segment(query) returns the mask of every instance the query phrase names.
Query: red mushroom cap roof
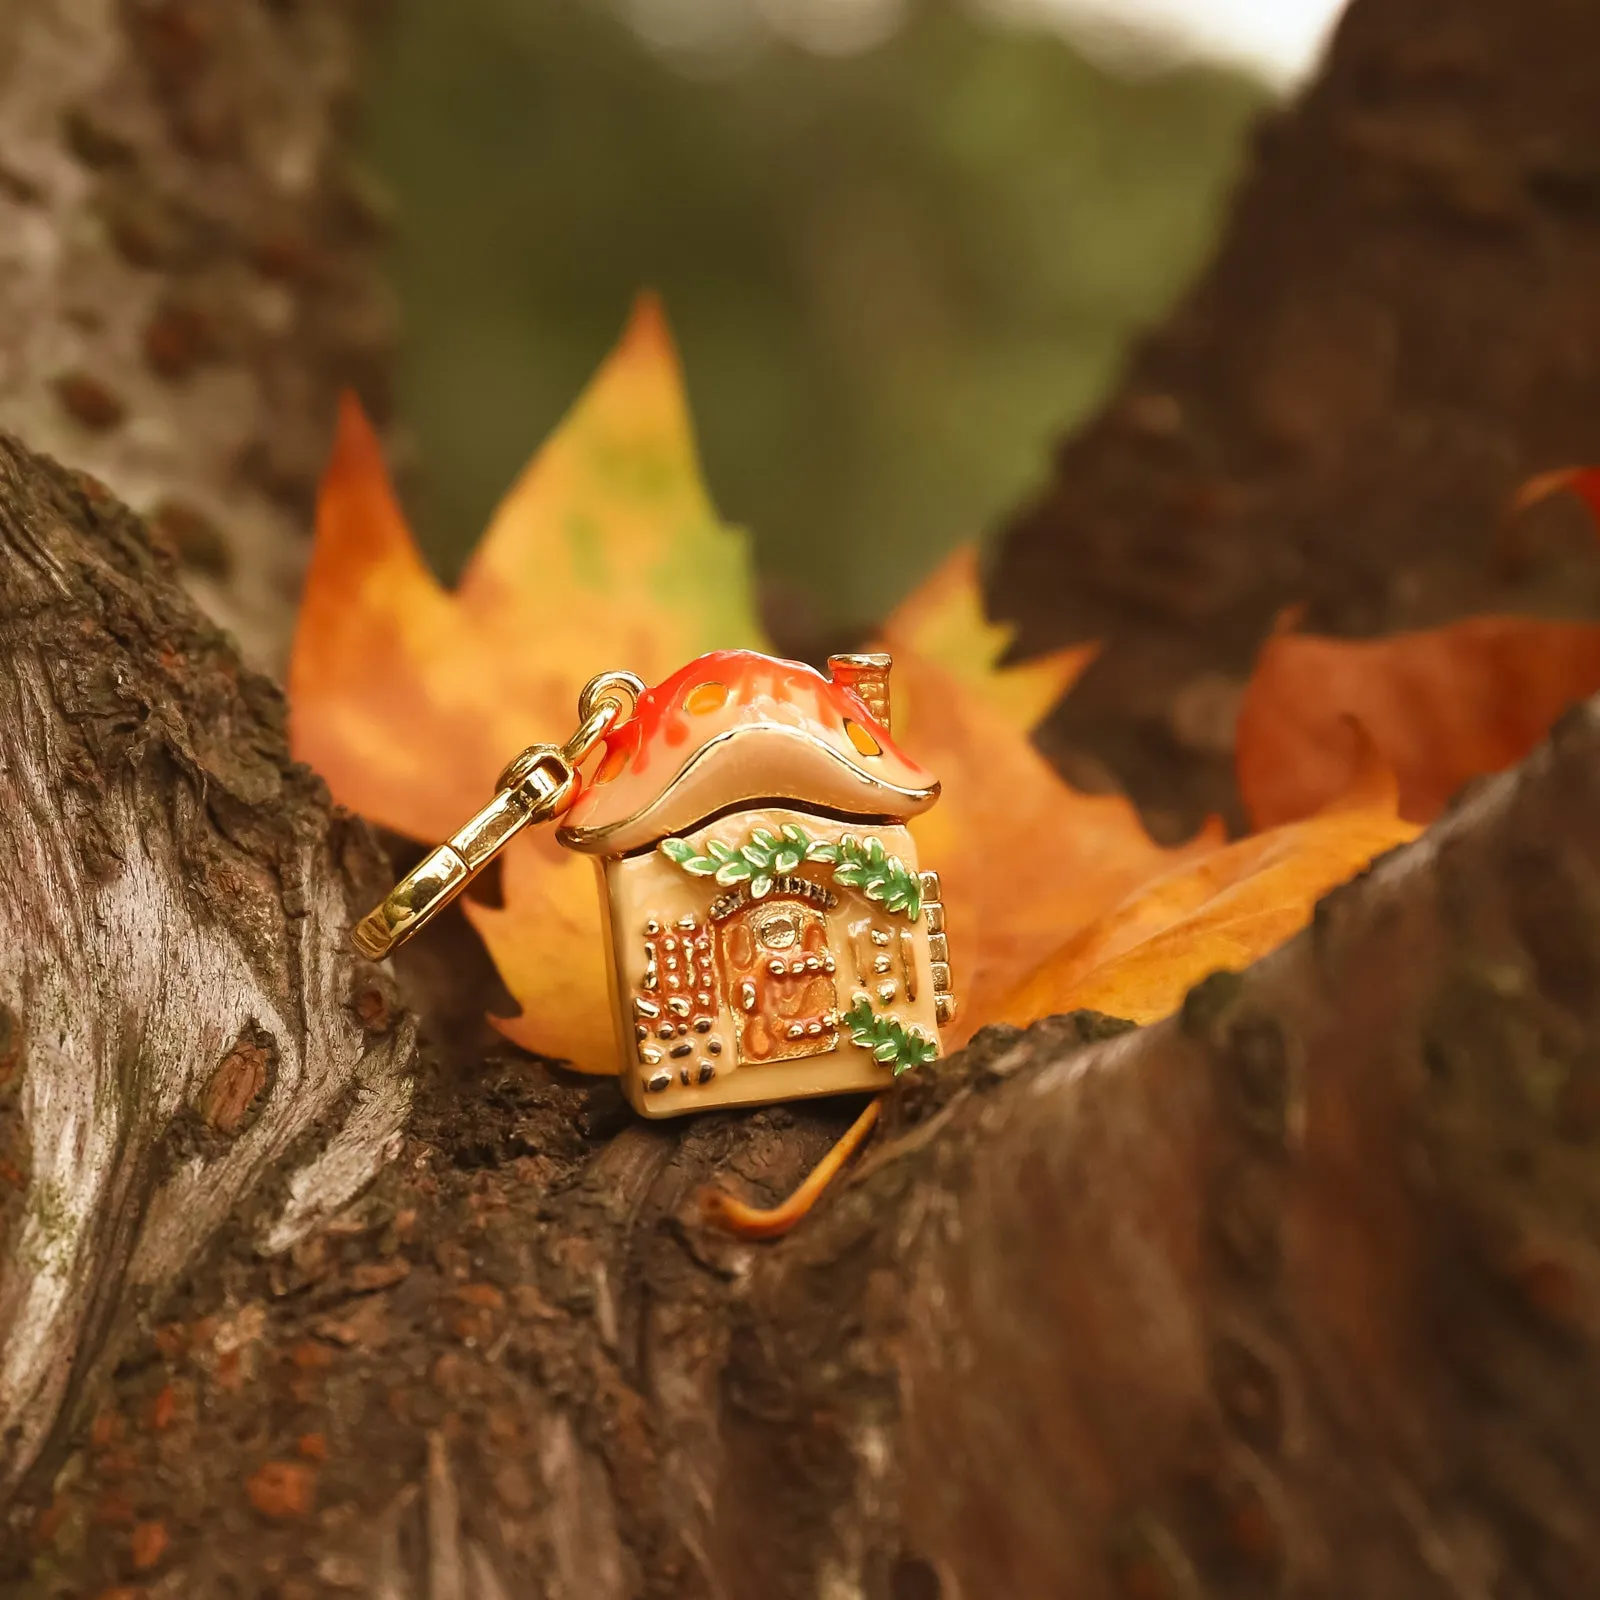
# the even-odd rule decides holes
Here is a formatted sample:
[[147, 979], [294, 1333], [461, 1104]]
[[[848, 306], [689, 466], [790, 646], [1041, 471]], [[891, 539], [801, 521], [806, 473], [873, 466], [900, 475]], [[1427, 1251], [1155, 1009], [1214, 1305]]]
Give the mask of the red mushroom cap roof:
[[743, 801], [789, 801], [860, 817], [908, 818], [932, 804], [940, 787], [933, 775], [900, 751], [857, 694], [808, 666], [743, 649], [707, 653], [643, 694], [630, 717], [609, 731], [601, 758], [566, 816], [560, 837], [569, 846], [597, 853], [625, 853], [692, 827], [706, 817]]

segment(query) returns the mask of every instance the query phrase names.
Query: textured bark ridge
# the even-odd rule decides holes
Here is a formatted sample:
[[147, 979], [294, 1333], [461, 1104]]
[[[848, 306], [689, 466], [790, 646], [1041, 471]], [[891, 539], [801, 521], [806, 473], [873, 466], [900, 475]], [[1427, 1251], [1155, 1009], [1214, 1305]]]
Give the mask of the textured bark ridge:
[[385, 870], [364, 826], [332, 812], [320, 780], [287, 759], [279, 691], [240, 667], [229, 645], [181, 593], [168, 557], [97, 482], [60, 469], [0, 437], [0, 1241], [0, 1497], [9, 1493], [106, 1372], [106, 1358], [126, 1337], [151, 1294], [168, 1286], [225, 1223], [269, 1254], [289, 1249], [372, 1178], [409, 1110], [410, 1024], [394, 1022], [385, 982], [347, 953], [342, 934]]
[[1324, 71], [1299, 104], [1264, 125], [1216, 262], [1173, 316], [1148, 339], [1100, 416], [1061, 448], [1048, 490], [1005, 531], [994, 581], [999, 609], [1022, 620], [1029, 650], [1075, 638], [1105, 639], [1108, 646], [1052, 722], [1051, 749], [1095, 754], [1178, 832], [1232, 803], [1232, 716], [1258, 642], [1282, 607], [1305, 606], [1307, 627], [1356, 635], [1430, 624], [1472, 611], [1529, 610], [1600, 616], [1600, 547], [1570, 507], [1521, 522], [1509, 543], [1498, 513], [1530, 473], [1600, 459], [1600, 98], [1584, 65], [1600, 58], [1600, 8], [1581, 0], [1353, 0]]
[[[1246, 975], [1205, 982], [1171, 1022], [1138, 1032], [1086, 1015], [982, 1034], [961, 1057], [895, 1086], [880, 1139], [810, 1221], [775, 1246], [740, 1244], [700, 1224], [695, 1194], [710, 1179], [767, 1200], [787, 1191], [857, 1108], [809, 1105], [642, 1124], [609, 1082], [579, 1081], [508, 1051], [474, 1023], [493, 991], [480, 950], [444, 917], [405, 971], [434, 1039], [406, 1121], [407, 1030], [338, 934], [371, 893], [369, 842], [283, 757], [277, 702], [179, 599], [163, 557], [99, 489], [5, 447], [0, 462], [0, 1391], [5, 1469], [0, 1588], [26, 1596], [625, 1600], [637, 1595], [735, 1600], [1150, 1600], [1467, 1596], [1570, 1600], [1600, 1584], [1600, 707], [1570, 715], [1549, 747], [1323, 905], [1308, 933]], [[1400, 557], [1393, 603], [1465, 570], [1407, 554], [1463, 536], [1521, 467], [1582, 454], [1593, 310], [1593, 8], [1582, 0], [1356, 0], [1327, 81], [1276, 136], [1215, 281], [1138, 368], [1128, 395], [1072, 460], [1071, 480], [1016, 549], [1040, 595], [1050, 570], [1082, 578], [1062, 626], [1135, 618], [1161, 672], [1075, 716], [1145, 715], [1220, 638], [1244, 653], [1277, 582], [1352, 607]], [[1256, 567], [1297, 507], [1294, 565]], [[1364, 554], [1344, 562], [1335, 535], [1373, 526]]]
[[1600, 1542], [1590, 1512], [1600, 1488], [1600, 1171], [1595, 1163], [1600, 1022], [1600, 707], [1566, 722], [1553, 746], [1320, 908], [1313, 930], [1243, 977], [1214, 977], [1191, 994], [1180, 1018], [1074, 1054], [1060, 1023], [982, 1040], [949, 1084], [903, 1103], [888, 1143], [817, 1225], [750, 1273], [723, 1382], [719, 1505], [729, 1592], [1003, 1595], [1582, 1595], [1600, 1588]]
[[326, 452], [337, 388], [353, 384], [382, 415], [394, 321], [373, 274], [374, 248], [385, 222], [381, 196], [347, 149], [360, 39], [375, 2], [336, 0], [300, 5], [257, 0], [6, 0], [0, 7], [0, 427], [95, 473], [155, 523], [181, 554], [189, 585], [259, 666], [276, 667], [286, 646], [306, 543], [311, 495]]
[[[127, 942], [78, 1045], [72, 1007], [8, 1004], [29, 1159], [51, 1162], [61, 1203], [32, 1201], [18, 1262], [37, 1261], [87, 1213], [93, 1242], [77, 1276], [94, 1308], [113, 1299], [98, 1262], [131, 1258], [121, 1292], [152, 1290], [151, 1318], [67, 1452], [55, 1451], [14, 1504], [6, 1554], [25, 1594], [77, 1594], [140, 1581], [149, 1595], [666, 1597], [1149, 1596], [1580, 1596], [1600, 1591], [1600, 1433], [1600, 704], [1571, 714], [1549, 747], [1324, 903], [1308, 933], [1246, 974], [1208, 979], [1170, 1022], [1140, 1031], [1086, 1014], [982, 1034], [962, 1056], [893, 1090], [883, 1138], [812, 1219], [774, 1247], [739, 1244], [699, 1223], [694, 1196], [711, 1177], [767, 1196], [787, 1188], [848, 1113], [810, 1106], [641, 1124], [609, 1083], [577, 1082], [463, 1038], [461, 1060], [427, 1079], [396, 1159], [343, 1210], [290, 1176], [203, 1271], [173, 1276], [214, 1193], [189, 1175], [198, 1154], [219, 1184], [238, 1174], [222, 1132], [264, 1051], [267, 1105], [234, 1146], [264, 1161], [287, 1144], [283, 1082], [319, 1082], [275, 989], [282, 910], [232, 852], [265, 789], [293, 790], [225, 696], [183, 741], [170, 714], [130, 715], [122, 675], [78, 647], [53, 689], [64, 802], [74, 802], [86, 763], [121, 774], [23, 835], [41, 871], [75, 837], [75, 870], [6, 890], [7, 903], [61, 907], [25, 931], [47, 975], [121, 927]], [[366, 1176], [397, 1045], [386, 1042], [352, 1073], [368, 1095], [333, 1097], [345, 1131], [308, 1170]], [[178, 885], [194, 911], [181, 936], [231, 977], [176, 981], [186, 943], [135, 940], [146, 920], [118, 889], [132, 874], [147, 896]], [[159, 950], [185, 1087], [128, 1044]], [[141, 614], [132, 556], [93, 580], [108, 642]], [[93, 1151], [108, 1120], [123, 1130], [84, 1214], [63, 1149]], [[296, 890], [313, 924], [338, 864], [316, 829]], [[416, 985], [471, 979], [444, 931]], [[53, 570], [37, 543], [21, 543], [35, 615]], [[63, 1068], [61, 1028], [78, 1057], [98, 1046], [96, 1089]], [[339, 1007], [298, 954], [302, 1006]], [[157, 1164], [167, 1184], [137, 1216], [128, 1191]], [[154, 1156], [154, 1122], [193, 1133]], [[357, 1026], [333, 1025], [350, 1063]]]

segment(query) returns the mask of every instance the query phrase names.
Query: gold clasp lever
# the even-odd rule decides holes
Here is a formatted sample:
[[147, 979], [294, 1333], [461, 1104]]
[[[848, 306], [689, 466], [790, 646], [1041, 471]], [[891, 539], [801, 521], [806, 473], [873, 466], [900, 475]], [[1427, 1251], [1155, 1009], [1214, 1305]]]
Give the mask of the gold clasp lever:
[[447, 841], [429, 853], [351, 932], [351, 941], [364, 956], [378, 960], [388, 955], [453, 900], [511, 838], [528, 824], [553, 817], [571, 803], [577, 774], [559, 746], [544, 746], [527, 749], [513, 765], [523, 769], [509, 785], [504, 781], [492, 800]]
[[530, 824], [547, 822], [563, 814], [576, 799], [579, 766], [612, 725], [636, 704], [646, 685], [628, 672], [607, 672], [589, 681], [578, 698], [580, 725], [564, 745], [534, 745], [521, 752], [500, 774], [493, 799], [444, 843], [432, 851], [388, 893], [351, 931], [351, 942], [361, 954], [375, 960], [385, 958], [449, 904], [516, 834]]

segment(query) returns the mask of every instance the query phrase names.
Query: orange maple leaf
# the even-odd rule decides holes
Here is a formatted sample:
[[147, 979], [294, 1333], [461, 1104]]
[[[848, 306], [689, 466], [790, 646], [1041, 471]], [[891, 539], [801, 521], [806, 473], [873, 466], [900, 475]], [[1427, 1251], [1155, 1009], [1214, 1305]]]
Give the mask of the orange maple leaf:
[[[532, 742], [561, 742], [574, 727], [577, 692], [592, 675], [624, 664], [653, 682], [712, 647], [765, 647], [752, 604], [743, 538], [718, 523], [702, 486], [675, 352], [654, 300], [641, 299], [619, 346], [501, 504], [454, 593], [430, 573], [398, 508], [375, 437], [353, 400], [346, 400], [319, 503], [317, 529], [290, 665], [291, 741], [296, 755], [319, 769], [340, 802], [399, 832], [429, 841], [446, 836], [485, 803], [506, 760]], [[531, 831], [516, 838], [503, 854], [504, 910], [469, 902], [467, 909], [524, 1013], [496, 1024], [524, 1047], [592, 1071], [614, 1072], [615, 1056], [593, 865]]]
[[963, 550], [938, 570], [883, 626], [883, 642], [894, 654], [898, 694], [896, 739], [915, 759], [942, 777], [941, 802], [911, 823], [922, 861], [940, 871], [961, 1008], [946, 1041], [953, 1047], [997, 1014], [996, 1007], [1043, 954], [1075, 935], [1143, 883], [1210, 850], [1222, 837], [1215, 822], [1189, 844], [1166, 849], [1149, 837], [1134, 806], [1122, 796], [1083, 794], [1071, 788], [1029, 741], [1028, 734], [1094, 656], [1095, 646], [1078, 647], [1016, 667], [997, 666], [1011, 632], [984, 619], [974, 556]]
[[1088, 1008], [1141, 1023], [1156, 1020], [1174, 1010], [1190, 987], [1215, 970], [1240, 970], [1290, 938], [1308, 922], [1318, 898], [1365, 867], [1378, 853], [1416, 837], [1419, 827], [1398, 815], [1396, 781], [1371, 741], [1357, 727], [1349, 732], [1359, 754], [1355, 781], [1340, 799], [1313, 817], [1214, 848], [1147, 883], [1058, 949], [1004, 1000], [996, 1018], [1021, 1023], [1055, 1011]]
[[444, 837], [484, 803], [508, 757], [534, 741], [560, 742], [574, 725], [577, 691], [592, 675], [625, 664], [652, 683], [709, 648], [761, 647], [742, 536], [718, 523], [702, 486], [675, 352], [655, 301], [642, 298], [618, 347], [501, 503], [453, 593], [430, 572], [396, 503], [377, 441], [354, 399], [346, 398], [326, 476], [289, 670], [290, 726], [296, 754], [321, 770], [342, 802], [373, 820], [420, 838]]
[[[1362, 767], [1362, 737], [1370, 738], [1397, 777], [1401, 815], [1419, 823], [1433, 820], [1468, 779], [1501, 770], [1528, 754], [1568, 706], [1600, 690], [1600, 626], [1520, 616], [1476, 616], [1449, 625], [1366, 641], [1308, 636], [1281, 629], [1264, 643], [1241, 705], [1235, 751], [1240, 792], [1252, 824], [1258, 829], [1309, 816], [1348, 790]], [[1600, 469], [1564, 469], [1529, 480], [1512, 500], [1514, 513], [1562, 489], [1580, 494], [1600, 520]]]
[[[653, 683], [713, 647], [761, 647], [741, 538], [718, 524], [700, 483], [675, 355], [653, 302], [643, 301], [617, 350], [507, 497], [454, 593], [432, 578], [398, 509], [375, 438], [353, 402], [346, 404], [326, 482], [289, 678], [295, 753], [320, 768], [339, 800], [396, 830], [426, 841], [447, 835], [485, 801], [504, 762], [530, 741], [560, 740], [572, 727], [578, 689], [593, 673], [623, 666]], [[1094, 655], [1090, 645], [1003, 667], [1011, 630], [984, 617], [975, 555], [963, 549], [936, 571], [883, 625], [883, 642], [895, 653], [896, 740], [945, 781], [941, 803], [914, 823], [924, 864], [940, 869], [962, 1011], [950, 1046], [988, 1018], [1060, 1009], [1083, 983], [1085, 951], [1102, 967], [1212, 905], [1207, 961], [1219, 957], [1224, 897], [1255, 871], [1262, 877], [1249, 926], [1235, 917], [1229, 961], [1261, 953], [1304, 917], [1311, 882], [1329, 883], [1396, 836], [1373, 815], [1358, 827], [1343, 819], [1337, 846], [1311, 828], [1250, 850], [1222, 845], [1216, 824], [1174, 849], [1153, 842], [1127, 799], [1071, 790], [1027, 738]], [[597, 1072], [617, 1070], [593, 865], [560, 849], [547, 831], [519, 836], [503, 855], [503, 907], [467, 906], [522, 1014], [496, 1024], [527, 1049]], [[1173, 974], [1193, 967], [1176, 934], [1172, 956], [1121, 1009], [1154, 1016], [1180, 992]]]

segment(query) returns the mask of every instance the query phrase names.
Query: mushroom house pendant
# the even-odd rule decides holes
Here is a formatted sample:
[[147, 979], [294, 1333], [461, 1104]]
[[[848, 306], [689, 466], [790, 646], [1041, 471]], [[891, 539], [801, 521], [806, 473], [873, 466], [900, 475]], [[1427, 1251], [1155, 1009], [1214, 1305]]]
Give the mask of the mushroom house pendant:
[[620, 1074], [629, 1101], [645, 1116], [882, 1088], [896, 1075], [934, 1060], [954, 1005], [937, 873], [920, 870], [907, 821], [937, 800], [939, 781], [895, 746], [890, 733], [888, 654], [834, 655], [826, 676], [806, 665], [732, 649], [704, 655], [651, 689], [625, 672], [596, 677], [579, 698], [580, 729], [565, 746], [533, 746], [509, 765], [489, 806], [420, 864], [354, 931], [354, 942], [367, 956], [384, 956], [450, 900], [523, 825], [559, 819], [559, 842], [596, 859]]

